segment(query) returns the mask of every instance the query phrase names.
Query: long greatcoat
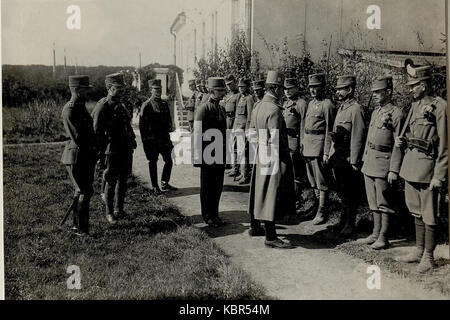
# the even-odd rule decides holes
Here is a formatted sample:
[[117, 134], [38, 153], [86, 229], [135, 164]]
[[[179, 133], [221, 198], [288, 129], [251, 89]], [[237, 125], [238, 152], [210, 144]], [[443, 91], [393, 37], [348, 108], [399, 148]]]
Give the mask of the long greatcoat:
[[[251, 119], [250, 130], [256, 130], [255, 138], [258, 139], [251, 180], [250, 189], [249, 204], [248, 208], [249, 214], [254, 216], [256, 220], [272, 221], [284, 214], [288, 215], [295, 213], [295, 203], [294, 180], [292, 163], [289, 152], [287, 132], [285, 123], [283, 117], [281, 106], [277, 104], [276, 98], [270, 94], [266, 94], [262, 100], [252, 112]], [[279, 155], [275, 160], [275, 165], [278, 165], [278, 170], [270, 174], [264, 174], [264, 170], [268, 170], [269, 164], [262, 163], [260, 156], [261, 148], [262, 144], [267, 144], [270, 137], [270, 130], [279, 129]], [[263, 141], [261, 137], [261, 130], [266, 130], [268, 139]]]

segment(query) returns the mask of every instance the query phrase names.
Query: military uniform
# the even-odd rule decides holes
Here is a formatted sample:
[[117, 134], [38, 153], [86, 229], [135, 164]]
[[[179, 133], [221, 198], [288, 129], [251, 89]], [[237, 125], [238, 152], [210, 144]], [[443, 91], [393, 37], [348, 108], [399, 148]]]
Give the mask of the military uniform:
[[[249, 171], [250, 171], [249, 162], [249, 149], [248, 140], [246, 136], [249, 127], [251, 114], [254, 104], [253, 96], [248, 92], [244, 94], [240, 94], [236, 106], [235, 119], [233, 125], [233, 132], [236, 136], [235, 145], [237, 153], [236, 162], [234, 166], [234, 175], [237, 176], [240, 172], [240, 176], [237, 179], [241, 185], [249, 182], [250, 178]], [[245, 144], [243, 149], [239, 149], [240, 147], [237, 142], [239, 135], [243, 136]], [[245, 79], [241, 79], [238, 86], [240, 87], [244, 86], [249, 87], [251, 82]]]
[[[203, 151], [212, 144], [203, 141], [203, 135], [207, 130], [212, 129], [219, 130], [223, 138], [225, 138], [226, 130], [226, 116], [223, 110], [219, 105], [219, 101], [210, 96], [209, 101], [201, 105], [196, 115], [196, 123], [201, 123], [201, 130], [196, 128], [194, 131], [194, 140], [202, 145], [194, 144], [194, 165], [200, 167], [200, 191], [201, 213], [204, 221], [210, 225], [217, 225], [220, 220], [218, 215], [219, 209], [219, 204], [223, 186], [225, 166], [225, 143], [222, 144], [222, 156], [219, 161], [208, 164], [203, 157]], [[222, 78], [209, 78], [208, 83], [210, 88], [225, 88], [225, 84]], [[212, 156], [219, 156], [214, 153]]]
[[[338, 109], [331, 134], [332, 140], [329, 157], [329, 164], [332, 169], [336, 184], [336, 190], [344, 205], [345, 226], [340, 233], [347, 235], [351, 234], [355, 225], [356, 215], [356, 209], [358, 201], [358, 194], [361, 195], [362, 177], [359, 171], [364, 148], [365, 135], [366, 127], [361, 106], [353, 97], [345, 100]], [[356, 77], [346, 75], [339, 77], [336, 87], [337, 90], [356, 85]]]
[[[223, 100], [223, 104], [225, 109], [226, 115], [227, 129], [232, 129], [233, 127], [235, 116], [237, 103], [240, 97], [240, 94], [237, 89], [235, 91], [231, 91], [227, 93]], [[227, 85], [235, 81], [234, 76], [230, 75], [225, 79]]]
[[[250, 188], [248, 211], [251, 218], [251, 230], [257, 230], [260, 228], [258, 219], [264, 221], [266, 238], [266, 245], [280, 247], [284, 248], [284, 244], [277, 238], [274, 221], [284, 215], [295, 215], [294, 182], [292, 163], [290, 156], [286, 126], [283, 119], [282, 108], [278, 103], [278, 98], [267, 92], [262, 100], [253, 111], [251, 117], [251, 130], [255, 130], [258, 142], [253, 169]], [[271, 148], [274, 147], [272, 139], [276, 139], [276, 137], [272, 137], [273, 130], [277, 130], [278, 136], [278, 155], [277, 159], [270, 159], [270, 163], [266, 164], [262, 155], [273, 155]], [[267, 77], [266, 83], [282, 86], [281, 77], [276, 71], [269, 71]], [[263, 141], [264, 136], [260, 136], [262, 131], [267, 132], [267, 141]]]
[[203, 93], [202, 95], [201, 104], [206, 103], [209, 99], [210, 95], [207, 89], [206, 90], [206, 85], [204, 80], [201, 80], [202, 93]]
[[[389, 218], [388, 214], [394, 214], [394, 193], [391, 186], [388, 181], [388, 176], [389, 172], [397, 174], [399, 173], [402, 157], [402, 153], [399, 148], [394, 148], [395, 139], [400, 133], [403, 120], [403, 112], [389, 101], [383, 105], [376, 108], [372, 113], [363, 158], [364, 163], [361, 171], [364, 173], [366, 194], [370, 210], [373, 212], [374, 229], [371, 235], [360, 242], [371, 244], [374, 249], [383, 249], [388, 247], [389, 243], [386, 235], [389, 222]], [[392, 89], [392, 77], [381, 77], [374, 81], [372, 91]]]
[[[306, 101], [298, 96], [298, 93], [297, 95], [286, 100], [283, 106], [283, 115], [287, 129], [289, 149], [291, 158], [293, 165], [295, 185], [296, 197], [297, 202], [299, 202], [301, 190], [300, 186], [306, 173], [305, 164], [303, 159], [301, 156], [300, 144], [301, 136], [303, 131], [302, 128], [305, 119], [307, 107]], [[285, 79], [284, 87], [287, 89], [297, 86], [296, 79]]]
[[[104, 178], [106, 182], [105, 189], [106, 214], [109, 222], [114, 222], [115, 218], [125, 214], [123, 209], [127, 186], [127, 180], [132, 170], [132, 159], [134, 150], [136, 146], [135, 136], [131, 126], [131, 116], [123, 104], [116, 98], [109, 95], [98, 101], [92, 113], [94, 120], [94, 130], [100, 145], [101, 151], [105, 156], [106, 168], [104, 174]], [[106, 76], [105, 85], [123, 86], [123, 79], [121, 74], [113, 74]]]
[[[62, 119], [67, 136], [71, 139], [67, 142], [61, 159], [61, 163], [65, 164], [71, 180], [75, 188], [73, 203], [73, 225], [79, 232], [89, 233], [89, 207], [90, 199], [93, 193], [93, 183], [96, 158], [96, 149], [95, 138], [92, 119], [85, 107], [85, 101], [78, 97], [73, 96], [70, 101], [66, 103], [62, 111]], [[69, 76], [69, 87], [90, 87], [88, 76]]]
[[[331, 145], [331, 137], [330, 133], [333, 129], [333, 125], [335, 114], [335, 108], [332, 102], [328, 99], [323, 99], [320, 96], [320, 101], [317, 97], [309, 102], [302, 131], [302, 137], [301, 141], [303, 156], [305, 160], [308, 179], [311, 185], [315, 189], [315, 194], [319, 201], [319, 205], [313, 223], [316, 224], [322, 223], [325, 219], [325, 210], [328, 197], [330, 174], [329, 170], [324, 166], [323, 159], [324, 155], [328, 157]], [[313, 74], [309, 76], [309, 86], [325, 86], [325, 74]]]
[[[187, 111], [187, 119], [189, 123], [189, 128], [191, 133], [193, 132], [194, 126], [194, 114], [197, 101], [198, 92], [197, 92], [194, 88], [185, 108]], [[191, 85], [195, 85], [195, 80], [189, 80], [189, 84]]]
[[[433, 268], [433, 253], [436, 245], [435, 236], [435, 230], [437, 222], [437, 206], [439, 190], [439, 186], [447, 181], [448, 160], [447, 103], [442, 98], [430, 96], [424, 91], [421, 98], [413, 103], [405, 122], [405, 127], [401, 133], [406, 135], [406, 149], [399, 175], [405, 180], [405, 198], [408, 209], [415, 218], [416, 230], [416, 251], [402, 260], [406, 262], [415, 262], [421, 260], [417, 271], [425, 272]], [[406, 85], [413, 86], [412, 93], [416, 90], [421, 81], [428, 81], [427, 86], [429, 86], [430, 73], [431, 69], [429, 66], [408, 69], [410, 80]]]
[[[162, 174], [161, 185], [168, 185], [170, 179], [173, 163], [171, 155], [173, 146], [169, 133], [173, 131], [172, 124], [172, 120], [167, 102], [159, 98], [153, 96], [144, 102], [141, 108], [139, 119], [139, 128], [145, 154], [147, 158], [151, 183], [155, 190], [159, 190], [157, 171], [157, 164], [160, 153], [165, 163]], [[153, 88], [161, 88], [160, 80], [153, 80], [150, 86]]]

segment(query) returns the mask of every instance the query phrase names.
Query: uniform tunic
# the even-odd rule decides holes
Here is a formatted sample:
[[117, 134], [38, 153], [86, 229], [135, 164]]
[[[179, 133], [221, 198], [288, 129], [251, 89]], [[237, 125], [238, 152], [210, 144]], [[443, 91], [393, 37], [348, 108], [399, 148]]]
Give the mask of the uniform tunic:
[[141, 108], [139, 120], [139, 128], [143, 145], [144, 151], [149, 162], [157, 162], [160, 153], [161, 154], [166, 165], [164, 167], [162, 175], [162, 181], [169, 182], [173, 162], [171, 158], [171, 152], [173, 148], [173, 145], [170, 138], [170, 134], [173, 130], [172, 125], [172, 120], [167, 102], [159, 98], [152, 97], [144, 102]]
[[[218, 217], [219, 205], [221, 195], [223, 187], [225, 164], [225, 138], [227, 126], [226, 121], [226, 117], [224, 112], [218, 101], [210, 97], [208, 102], [201, 105], [196, 115], [195, 121], [201, 121], [202, 127], [201, 131], [194, 130], [194, 137], [195, 141], [201, 141], [200, 145], [194, 145], [195, 161], [201, 160], [201, 164], [195, 166], [200, 166], [200, 191], [201, 213], [205, 223], [209, 220]], [[204, 134], [208, 129], [215, 129], [220, 131], [223, 140], [219, 144], [219, 148], [221, 149], [222, 157], [219, 161], [209, 164], [203, 158], [203, 153], [207, 147], [215, 142], [209, 142], [205, 141]], [[214, 157], [219, 150], [213, 149], [212, 156]]]
[[[123, 203], [126, 191], [126, 185], [127, 179], [132, 169], [132, 160], [133, 152], [136, 147], [135, 135], [131, 126], [131, 116], [123, 104], [108, 96], [98, 101], [92, 113], [94, 120], [94, 130], [100, 145], [100, 151], [106, 155], [106, 168], [104, 172], [104, 178], [106, 182], [106, 190], [105, 194], [107, 205], [107, 214], [112, 214], [112, 206], [111, 199], [114, 198], [114, 212], [121, 212], [123, 209]], [[118, 182], [118, 188], [115, 187]]]
[[[414, 215], [418, 217], [422, 217], [424, 222], [429, 225], [435, 225], [437, 213], [435, 209], [437, 206], [437, 190], [430, 191], [428, 187], [432, 179], [437, 179], [443, 182], [446, 180], [448, 167], [448, 149], [446, 101], [438, 97], [436, 98], [426, 96], [419, 101], [413, 103], [409, 112], [407, 119], [406, 135], [409, 147], [406, 151], [400, 171], [400, 175], [405, 181], [405, 198], [409, 211]], [[423, 145], [428, 144], [428, 151], [414, 146], [414, 139]]]
[[320, 100], [314, 99], [309, 102], [305, 118], [305, 123], [301, 142], [303, 155], [305, 158], [308, 179], [312, 187], [324, 191], [328, 190], [329, 180], [329, 174], [328, 169], [324, 168], [322, 159], [323, 155], [329, 155], [331, 144], [331, 138], [330, 133], [333, 129], [333, 125], [335, 114], [335, 107], [329, 99]]
[[364, 148], [365, 130], [366, 127], [361, 106], [357, 103], [355, 99], [351, 99], [342, 103], [337, 112], [333, 126], [332, 141], [329, 157], [329, 164], [332, 170], [336, 183], [336, 189], [340, 197], [348, 207], [354, 207], [359, 199], [366, 196], [362, 191], [363, 185], [361, 172], [353, 170], [352, 165], [356, 166], [360, 164]]
[[241, 94], [239, 92], [235, 91], [236, 92], [230, 92], [225, 96], [223, 100], [223, 104], [225, 109], [226, 115], [227, 129], [232, 129], [233, 127], [234, 122], [237, 103], [239, 99]]
[[[252, 112], [250, 128], [256, 130], [256, 138], [258, 142], [251, 180], [248, 211], [250, 216], [258, 220], [273, 221], [282, 215], [290, 215], [295, 213], [294, 181], [292, 164], [290, 156], [286, 128], [282, 113], [282, 107], [278, 105], [275, 97], [270, 94], [266, 94], [262, 100]], [[271, 130], [278, 130], [278, 141], [272, 141], [272, 143], [278, 143], [278, 157], [273, 159], [269, 156], [273, 154], [273, 145], [270, 144], [270, 140], [276, 136], [271, 136]], [[265, 163], [267, 159], [260, 154], [268, 152], [266, 157], [270, 159], [270, 163]], [[267, 141], [265, 140], [262, 131], [266, 132]]]
[[60, 161], [65, 164], [75, 190], [74, 196], [76, 200], [75, 207], [73, 211], [73, 222], [74, 226], [81, 230], [87, 231], [89, 223], [89, 201], [94, 191], [92, 187], [94, 179], [95, 163], [97, 159], [95, 137], [92, 123], [92, 119], [86, 109], [84, 100], [72, 98], [64, 107], [62, 113], [62, 119], [66, 133], [70, 140], [66, 145]]
[[400, 149], [394, 148], [395, 138], [400, 134], [403, 118], [403, 114], [400, 109], [391, 103], [389, 103], [384, 106], [376, 108], [372, 114], [367, 137], [363, 159], [364, 163], [361, 171], [364, 173], [367, 199], [371, 210], [392, 213], [394, 212], [393, 203], [394, 202], [392, 189], [387, 180], [388, 172], [399, 173], [402, 157], [402, 153]]

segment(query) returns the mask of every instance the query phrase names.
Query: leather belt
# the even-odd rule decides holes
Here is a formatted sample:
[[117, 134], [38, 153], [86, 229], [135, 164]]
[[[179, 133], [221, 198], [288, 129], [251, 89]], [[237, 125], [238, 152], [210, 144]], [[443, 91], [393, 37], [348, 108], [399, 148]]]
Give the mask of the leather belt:
[[378, 145], [373, 143], [369, 141], [368, 144], [368, 145], [371, 149], [376, 150], [382, 152], [388, 152], [392, 151], [392, 147], [382, 145]]
[[317, 130], [311, 129], [305, 129], [305, 133], [307, 134], [316, 135], [320, 135], [325, 134], [325, 130], [321, 129]]

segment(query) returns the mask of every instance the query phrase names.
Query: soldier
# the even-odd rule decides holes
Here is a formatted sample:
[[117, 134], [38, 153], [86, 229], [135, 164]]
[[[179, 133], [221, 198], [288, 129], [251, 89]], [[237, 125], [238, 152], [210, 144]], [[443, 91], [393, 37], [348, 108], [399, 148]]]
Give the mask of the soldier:
[[[196, 98], [195, 109], [194, 111], [198, 109], [198, 108], [202, 102], [205, 95], [204, 94], [202, 87], [202, 80], [198, 79], [194, 82], [196, 83], [196, 88], [197, 94]], [[195, 111], [194, 113], [194, 120], [195, 118]]]
[[128, 111], [120, 100], [124, 84], [122, 73], [115, 73], [106, 76], [105, 82], [108, 93], [107, 97], [100, 99], [96, 105], [92, 113], [94, 120], [94, 130], [100, 146], [100, 153], [105, 155], [106, 168], [104, 172], [105, 186], [106, 217], [108, 222], [112, 224], [116, 223], [118, 219], [127, 216], [124, 210], [124, 201], [126, 193], [127, 183], [128, 176], [131, 174], [133, 153], [136, 146], [135, 136], [131, 126], [131, 116]]
[[447, 118], [446, 111], [447, 105], [446, 101], [439, 97], [431, 95], [431, 83], [430, 66], [425, 66], [414, 68], [408, 66], [409, 81], [407, 84], [414, 99], [405, 123], [404, 129], [396, 139], [395, 146], [406, 150], [399, 174], [405, 181], [405, 198], [408, 209], [415, 218], [416, 232], [416, 249], [410, 254], [397, 260], [404, 262], [420, 262], [417, 271], [423, 273], [434, 268], [434, 260], [433, 253], [436, 245], [435, 238], [435, 233], [437, 221], [437, 207], [439, 190], [447, 180], [448, 160]]
[[[172, 124], [172, 120], [167, 102], [161, 99], [161, 79], [150, 80], [149, 88], [151, 86], [151, 97], [143, 103], [140, 111], [139, 122], [139, 128], [145, 154], [148, 161], [150, 180], [155, 194], [161, 194], [161, 192], [176, 190], [178, 189], [169, 184], [173, 163], [171, 155], [173, 146], [169, 133], [173, 131]], [[159, 188], [157, 166], [158, 158], [161, 153], [164, 163], [161, 180], [161, 189]]]
[[[219, 130], [222, 136], [223, 142], [225, 141], [226, 133], [226, 117], [223, 108], [218, 104], [225, 94], [225, 83], [223, 78], [217, 77], [208, 78], [208, 86], [210, 90], [210, 94], [209, 101], [201, 105], [196, 114], [194, 136], [194, 166], [201, 168], [200, 177], [200, 191], [201, 213], [204, 220], [210, 227], [218, 227], [224, 224], [218, 215], [220, 198], [222, 193], [225, 167], [225, 143], [218, 144], [224, 149], [218, 150], [214, 150], [214, 161], [209, 162], [210, 159], [205, 159], [203, 153], [206, 148], [211, 148], [211, 143], [208, 144], [204, 141], [203, 136], [207, 130], [212, 129]], [[220, 157], [217, 161], [215, 157]], [[218, 152], [223, 154], [215, 154]]]
[[361, 170], [364, 174], [367, 198], [371, 212], [372, 211], [374, 224], [372, 234], [366, 238], [358, 240], [358, 243], [370, 244], [374, 250], [385, 249], [389, 247], [389, 242], [387, 238], [390, 216], [395, 213], [393, 205], [393, 194], [392, 185], [397, 181], [402, 159], [402, 154], [400, 149], [394, 147], [395, 138], [400, 134], [401, 126], [403, 119], [403, 114], [401, 110], [391, 103], [393, 87], [392, 76], [386, 76], [375, 79], [372, 86], [373, 97], [377, 105], [376, 109], [372, 113], [363, 159], [364, 164]]
[[[249, 234], [255, 236], [265, 234], [265, 245], [272, 248], [288, 249], [292, 247], [289, 242], [284, 242], [276, 236], [275, 220], [282, 214], [290, 215], [295, 214], [294, 183], [292, 164], [289, 152], [287, 133], [285, 124], [283, 120], [282, 109], [278, 102], [283, 94], [283, 86], [281, 76], [277, 71], [268, 71], [266, 82], [267, 89], [264, 98], [252, 112], [250, 129], [256, 132], [258, 145], [251, 180], [248, 211], [251, 218]], [[267, 165], [264, 156], [267, 152], [267, 148], [274, 149], [278, 147], [277, 159], [270, 159], [271, 165]], [[265, 232], [261, 229], [260, 220], [264, 221]]]
[[336, 92], [337, 98], [341, 103], [336, 115], [333, 128], [331, 135], [332, 141], [329, 157], [329, 164], [332, 169], [336, 184], [336, 190], [341, 199], [344, 206], [345, 225], [341, 232], [342, 236], [348, 236], [352, 234], [354, 229], [356, 216], [357, 202], [354, 195], [359, 193], [359, 186], [363, 183], [359, 183], [358, 179], [362, 178], [359, 171], [361, 167], [361, 161], [364, 149], [365, 133], [366, 127], [361, 106], [357, 102], [354, 97], [356, 85], [356, 77], [352, 75], [344, 75], [337, 78]]
[[89, 207], [90, 199], [93, 193], [93, 183], [96, 159], [96, 147], [92, 119], [85, 107], [86, 95], [87, 90], [92, 87], [89, 83], [89, 77], [84, 75], [78, 75], [74, 76], [69, 76], [69, 85], [71, 93], [71, 98], [69, 102], [65, 104], [62, 113], [62, 119], [67, 136], [71, 138], [66, 145], [61, 160], [63, 164], [65, 164], [71, 180], [74, 186], [75, 191], [72, 205], [73, 209], [73, 222], [75, 234], [79, 235], [83, 234], [89, 234]]
[[201, 80], [201, 90], [203, 94], [201, 102], [201, 104], [206, 103], [209, 99], [209, 93], [206, 87], [206, 85], [205, 80]]
[[287, 99], [283, 105], [283, 116], [286, 124], [290, 154], [293, 165], [295, 187], [296, 205], [296, 209], [300, 208], [301, 187], [301, 183], [305, 174], [305, 166], [304, 161], [301, 156], [300, 145], [300, 135], [302, 131], [301, 128], [304, 124], [304, 118], [305, 120], [307, 106], [306, 101], [299, 96], [297, 80], [294, 78], [286, 78], [284, 83], [285, 91], [285, 95]]
[[256, 103], [262, 100], [264, 96], [264, 80], [256, 80], [252, 82], [252, 87], [254, 94], [254, 99], [255, 103], [254, 107], [256, 107]]
[[228, 91], [227, 95], [224, 97], [223, 101], [226, 113], [227, 119], [227, 129], [232, 129], [233, 127], [235, 116], [236, 106], [240, 96], [240, 94], [236, 85], [234, 76], [230, 74], [225, 79], [226, 86]]
[[233, 126], [233, 131], [237, 136], [244, 135], [245, 143], [242, 150], [235, 139], [235, 141], [237, 152], [237, 162], [234, 166], [234, 174], [239, 185], [246, 184], [250, 182], [249, 150], [248, 141], [245, 136], [249, 128], [251, 113], [253, 109], [254, 101], [252, 96], [249, 91], [250, 83], [249, 79], [240, 79], [238, 86], [240, 94], [238, 102], [237, 102], [235, 118]]
[[313, 100], [309, 102], [306, 114], [303, 135], [301, 140], [303, 155], [306, 165], [308, 179], [314, 191], [319, 203], [315, 218], [313, 220], [313, 224], [318, 224], [323, 223], [326, 219], [326, 206], [328, 201], [329, 183], [329, 172], [325, 166], [328, 162], [329, 153], [331, 145], [331, 137], [329, 133], [332, 132], [335, 113], [335, 108], [333, 104], [329, 99], [325, 98], [325, 74], [321, 73], [309, 75], [309, 88], [311, 96]]
[[196, 84], [194, 79], [188, 81], [189, 87], [192, 93], [190, 98], [189, 99], [185, 108], [188, 112], [187, 113], [187, 117], [189, 124], [189, 129], [191, 133], [193, 132], [194, 116], [195, 107], [197, 99], [198, 94], [196, 90]]

